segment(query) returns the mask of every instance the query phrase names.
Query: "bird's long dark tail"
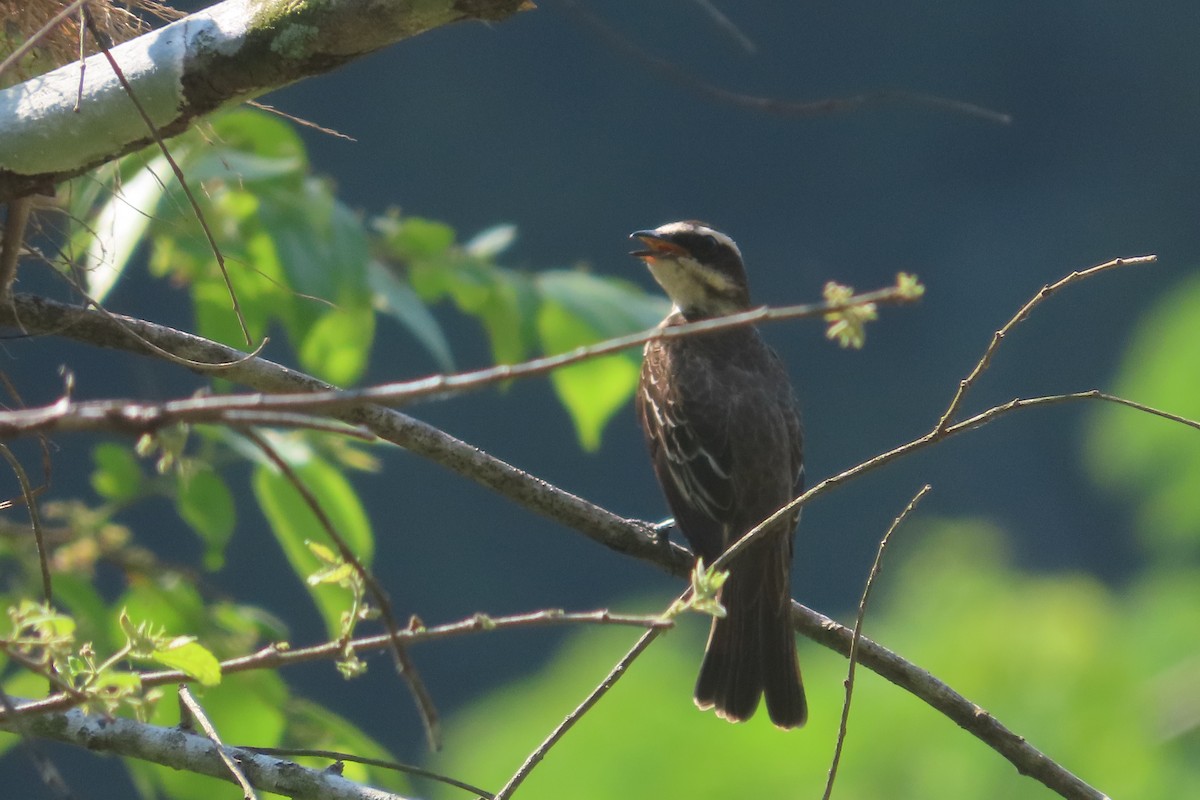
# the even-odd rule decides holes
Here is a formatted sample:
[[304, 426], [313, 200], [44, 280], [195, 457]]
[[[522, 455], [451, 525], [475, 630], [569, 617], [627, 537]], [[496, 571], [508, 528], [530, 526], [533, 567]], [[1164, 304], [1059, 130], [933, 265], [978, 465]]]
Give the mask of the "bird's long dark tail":
[[765, 696], [768, 713], [774, 725], [784, 729], [802, 726], [807, 719], [807, 706], [796, 653], [794, 633], [790, 621], [790, 592], [785, 565], [774, 562], [784, 555], [764, 540], [764, 548], [754, 547], [736, 562], [722, 590], [722, 603], [728, 612], [724, 619], [714, 619], [694, 695], [697, 706], [702, 709], [713, 708], [719, 717], [732, 721], [744, 721], [754, 714], [761, 696]]

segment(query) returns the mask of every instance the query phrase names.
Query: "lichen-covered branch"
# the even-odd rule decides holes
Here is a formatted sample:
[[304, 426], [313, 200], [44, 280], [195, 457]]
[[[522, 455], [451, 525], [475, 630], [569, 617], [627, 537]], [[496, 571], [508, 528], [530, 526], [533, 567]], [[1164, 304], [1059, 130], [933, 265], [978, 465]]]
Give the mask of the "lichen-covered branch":
[[[403, 39], [461, 20], [502, 20], [528, 5], [526, 0], [431, 0], [419, 4], [397, 0], [342, 0], [291, 2], [276, 0], [226, 0], [110, 50], [160, 135], [172, 136], [189, 128], [199, 117], [229, 105], [239, 103], [313, 75], [329, 72], [345, 63]], [[73, 63], [0, 92], [0, 203], [48, 189], [53, 185], [155, 141], [102, 53], [86, 59], [80, 96], [80, 64]]]

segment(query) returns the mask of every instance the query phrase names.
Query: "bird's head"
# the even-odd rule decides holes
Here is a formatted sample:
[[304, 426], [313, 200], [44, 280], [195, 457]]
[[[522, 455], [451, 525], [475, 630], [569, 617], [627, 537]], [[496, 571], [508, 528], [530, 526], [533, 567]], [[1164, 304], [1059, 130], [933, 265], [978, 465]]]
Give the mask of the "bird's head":
[[665, 224], [651, 230], [636, 231], [629, 237], [641, 241], [646, 247], [631, 254], [642, 259], [675, 306], [687, 319], [698, 319], [734, 313], [750, 307], [748, 284], [740, 251], [731, 238], [701, 222], [683, 221]]

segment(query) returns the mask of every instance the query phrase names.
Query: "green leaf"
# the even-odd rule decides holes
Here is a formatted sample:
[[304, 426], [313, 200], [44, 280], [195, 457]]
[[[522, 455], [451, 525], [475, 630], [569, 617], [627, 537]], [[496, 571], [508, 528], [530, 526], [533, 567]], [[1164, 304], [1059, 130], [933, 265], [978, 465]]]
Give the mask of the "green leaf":
[[[265, 466], [258, 466], [253, 475], [254, 492], [275, 536], [299, 580], [307, 585], [308, 576], [324, 568], [325, 564], [312, 552], [306, 542], [310, 540], [330, 546], [331, 542], [299, 492], [283, 475]], [[354, 489], [340, 472], [319, 458], [312, 457], [305, 462], [292, 465], [348, 546], [365, 566], [369, 566], [373, 553], [373, 536], [368, 518]], [[332, 637], [341, 630], [341, 614], [351, 608], [352, 592], [338, 585], [320, 584], [308, 587]]]
[[455, 235], [453, 228], [443, 223], [418, 217], [409, 216], [401, 218], [395, 215], [376, 220], [376, 228], [384, 234], [384, 242], [392, 253], [399, 258], [408, 260], [437, 258], [446, 253], [454, 243]]
[[[1200, 432], [1181, 424], [1119, 406], [1101, 403], [1092, 413], [1086, 443], [1087, 464], [1095, 481], [1108, 491], [1129, 498], [1137, 509], [1138, 528], [1144, 540], [1158, 555], [1171, 559], [1187, 554], [1194, 559], [1200, 545]], [[1200, 276], [1193, 276], [1170, 290], [1141, 320], [1121, 360], [1114, 387], [1116, 395], [1194, 420], [1200, 418]]]
[[215, 471], [206, 467], [198, 467], [191, 470], [177, 472], [177, 509], [180, 515], [200, 537], [207, 547], [204, 558], [206, 568], [215, 571], [224, 564], [224, 552], [234, 530], [236, 520], [233, 496], [225, 482]]
[[512, 224], [499, 224], [484, 230], [477, 234], [463, 246], [464, 251], [474, 257], [486, 260], [492, 260], [510, 247], [516, 239], [517, 227]]
[[104, 443], [95, 447], [91, 453], [95, 468], [91, 476], [92, 487], [99, 495], [107, 499], [119, 502], [125, 502], [133, 499], [140, 493], [142, 485], [142, 471], [137, 459], [127, 447], [109, 443]]
[[[287, 744], [294, 747], [352, 753], [360, 757], [394, 762], [395, 758], [380, 744], [351, 722], [330, 710], [308, 701], [298, 698], [288, 705]], [[345, 762], [343, 777], [358, 783], [366, 784], [408, 796], [412, 794], [411, 785], [400, 772], [355, 762]], [[328, 766], [328, 759], [301, 758], [297, 762], [322, 770]], [[460, 800], [465, 800], [465, 796], [460, 795]]]
[[204, 686], [214, 686], [221, 682], [222, 675], [219, 662], [210, 651], [189, 637], [182, 637], [165, 647], [155, 649], [152, 654], [152, 660], [169, 668], [179, 670], [199, 681]]
[[[636, 388], [640, 368], [626, 355], [617, 354], [599, 357], [557, 369], [551, 375], [551, 381], [557, 395], [570, 414], [582, 447], [590, 452], [599, 448], [603, 428], [615, 413], [624, 406]], [[594, 330], [577, 317], [573, 316], [555, 302], [545, 302], [538, 314], [538, 327], [544, 349], [549, 353], [563, 352], [598, 340]]]
[[[593, 330], [598, 338], [611, 338], [655, 327], [669, 311], [670, 305], [664, 298], [647, 293], [634, 284], [616, 278], [596, 276], [580, 270], [551, 270], [537, 274], [536, 286], [540, 296], [554, 301]], [[635, 348], [625, 351], [632, 359], [640, 362], [640, 354]]]
[[334, 197], [328, 185], [317, 178], [308, 178], [297, 191], [289, 187], [270, 192], [263, 197], [258, 220], [273, 239], [276, 252], [289, 286], [302, 295], [334, 303], [365, 302], [368, 296], [366, 278], [368, 248], [365, 229], [358, 217]]
[[[207, 625], [207, 612], [204, 601], [194, 583], [177, 574], [170, 573], [156, 576], [155, 580], [140, 580], [135, 583], [114, 603], [114, 607], [124, 609], [123, 615], [131, 624], [148, 625], [159, 631], [195, 633], [204, 630]], [[121, 630], [120, 617], [110, 620], [111, 640], [121, 642], [125, 641], [128, 631]]]
[[438, 322], [410, 285], [378, 261], [371, 261], [368, 267], [368, 279], [371, 287], [377, 296], [377, 302], [383, 312], [389, 314], [407, 328], [425, 348], [442, 370], [448, 372], [454, 370], [454, 363], [449, 344]]
[[359, 379], [367, 367], [374, 332], [375, 316], [369, 308], [339, 308], [326, 313], [311, 326], [298, 344], [299, 358], [305, 369], [337, 386], [348, 386]]
[[[307, 169], [307, 155], [303, 140], [291, 124], [270, 113], [243, 107], [220, 113], [210, 118], [216, 136], [225, 150], [215, 149], [220, 157], [227, 158], [230, 152], [248, 153], [261, 158], [292, 160], [299, 162], [296, 171], [301, 172]], [[236, 172], [242, 180], [255, 180], [261, 177], [251, 172]], [[202, 173], [203, 178], [209, 177], [209, 173]], [[230, 174], [227, 168], [225, 174]]]
[[[536, 284], [543, 300], [537, 316], [538, 331], [543, 349], [548, 354], [564, 352], [605, 339], [649, 328], [665, 315], [668, 304], [623, 281], [600, 278], [578, 271], [552, 271], [537, 275]], [[640, 367], [640, 351], [632, 348], [622, 353], [592, 359], [557, 370], [551, 375], [552, 385], [571, 416], [582, 446], [588, 450], [598, 449], [603, 428], [615, 413], [623, 407], [635, 391]]]

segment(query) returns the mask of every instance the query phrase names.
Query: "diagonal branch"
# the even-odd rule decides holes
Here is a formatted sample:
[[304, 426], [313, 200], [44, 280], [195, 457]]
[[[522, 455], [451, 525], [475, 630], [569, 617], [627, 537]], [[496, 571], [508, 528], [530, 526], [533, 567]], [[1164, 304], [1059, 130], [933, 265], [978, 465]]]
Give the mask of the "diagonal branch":
[[206, 736], [175, 728], [162, 727], [125, 718], [86, 714], [76, 708], [24, 718], [31, 735], [84, 747], [94, 752], [106, 752], [230, 781], [234, 779], [223, 757], [234, 760], [250, 784], [261, 790], [293, 798], [319, 800], [405, 800], [401, 796], [357, 784], [330, 771], [304, 767], [292, 761], [259, 754], [249, 750], [226, 746], [220, 748]]
[[[444, 399], [519, 378], [541, 375], [571, 364], [639, 346], [651, 340], [675, 338], [744, 327], [757, 322], [816, 317], [869, 305], [912, 303], [920, 297], [899, 285], [836, 300], [774, 308], [763, 307], [722, 317], [665, 328], [655, 328], [517, 364], [505, 364], [457, 374], [440, 374], [418, 379], [345, 390], [328, 387], [323, 390], [271, 394], [228, 394], [155, 403], [138, 403], [125, 399], [74, 403], [65, 398], [45, 408], [0, 413], [0, 439], [34, 431], [124, 430], [131, 433], [144, 433], [181, 422], [234, 423], [232, 413], [252, 411], [327, 412], [376, 402], [394, 407], [432, 398]], [[243, 354], [235, 361], [198, 367], [202, 371], [217, 371], [247, 360], [251, 356]], [[151, 340], [144, 342], [160, 352]], [[138, 335], [132, 327], [129, 334]]]

